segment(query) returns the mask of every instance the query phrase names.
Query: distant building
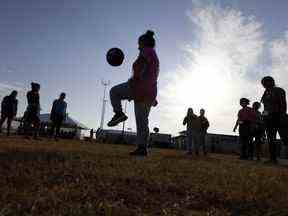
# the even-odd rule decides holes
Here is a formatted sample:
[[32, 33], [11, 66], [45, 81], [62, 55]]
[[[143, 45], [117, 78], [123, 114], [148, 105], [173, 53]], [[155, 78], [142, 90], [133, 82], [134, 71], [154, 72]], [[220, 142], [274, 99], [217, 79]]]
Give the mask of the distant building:
[[[114, 143], [118, 144], [122, 143], [127, 144], [136, 144], [136, 133], [134, 132], [118, 130], [112, 130], [98, 129], [96, 133], [96, 137], [97, 141], [104, 143]], [[153, 147], [166, 148], [171, 148], [171, 143], [172, 139], [170, 138], [173, 137], [169, 134], [157, 133], [151, 133], [149, 142]]]
[[[230, 135], [218, 134], [208, 133], [206, 139], [206, 145], [208, 152], [217, 153], [238, 153], [239, 151], [239, 147], [238, 136]], [[187, 150], [186, 139], [186, 131], [183, 131], [179, 133], [179, 135], [172, 138], [172, 146], [177, 149]]]

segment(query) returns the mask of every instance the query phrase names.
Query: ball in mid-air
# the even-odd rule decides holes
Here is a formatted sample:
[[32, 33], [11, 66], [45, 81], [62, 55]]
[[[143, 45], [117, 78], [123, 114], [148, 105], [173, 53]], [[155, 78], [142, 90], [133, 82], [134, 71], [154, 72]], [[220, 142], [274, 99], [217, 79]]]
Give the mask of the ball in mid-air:
[[124, 54], [122, 50], [118, 48], [112, 48], [109, 50], [108, 51], [106, 55], [106, 59], [108, 63], [112, 66], [120, 66], [123, 62], [124, 58]]

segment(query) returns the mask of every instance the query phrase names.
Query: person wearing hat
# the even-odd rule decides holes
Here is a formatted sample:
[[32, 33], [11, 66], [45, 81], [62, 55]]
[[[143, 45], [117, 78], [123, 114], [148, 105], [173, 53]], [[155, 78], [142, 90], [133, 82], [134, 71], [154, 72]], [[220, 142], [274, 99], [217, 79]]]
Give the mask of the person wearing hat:
[[40, 84], [32, 82], [31, 85], [31, 89], [27, 94], [27, 101], [28, 105], [23, 118], [24, 124], [24, 131], [25, 135], [28, 135], [29, 131], [32, 125], [34, 133], [33, 134], [35, 139], [36, 139], [38, 135], [38, 131], [40, 126], [40, 120], [39, 116], [40, 112], [40, 93], [39, 95], [40, 88]]
[[277, 152], [278, 148], [276, 140], [277, 132], [278, 132], [284, 145], [288, 146], [287, 122], [287, 107], [286, 94], [285, 90], [281, 88], [276, 86], [274, 79], [270, 76], [265, 76], [261, 81], [262, 85], [265, 90], [261, 100], [264, 106], [263, 117], [265, 124], [265, 126], [267, 137], [269, 148], [270, 160], [267, 162], [277, 163]]
[[2, 131], [2, 126], [3, 124], [6, 120], [7, 118], [7, 136], [11, 135], [10, 134], [10, 131], [12, 120], [16, 117], [18, 104], [18, 100], [16, 99], [18, 92], [14, 90], [15, 91], [12, 91], [10, 95], [4, 97], [1, 104], [1, 111], [0, 130], [0, 134]]
[[253, 159], [253, 153], [254, 151], [252, 141], [253, 136], [252, 133], [252, 129], [253, 123], [254, 125], [256, 121], [256, 117], [255, 113], [252, 108], [248, 106], [250, 102], [249, 99], [245, 98], [241, 98], [240, 101], [240, 106], [243, 108], [239, 110], [238, 114], [238, 118], [236, 122], [235, 126], [233, 130], [235, 133], [239, 125], [239, 134], [241, 149], [240, 155], [240, 159]]

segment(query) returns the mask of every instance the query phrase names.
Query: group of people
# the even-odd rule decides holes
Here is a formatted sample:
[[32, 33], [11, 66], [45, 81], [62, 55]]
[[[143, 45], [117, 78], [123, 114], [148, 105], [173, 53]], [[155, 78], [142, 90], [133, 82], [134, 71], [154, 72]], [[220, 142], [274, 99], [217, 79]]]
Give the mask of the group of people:
[[203, 109], [200, 110], [200, 115], [198, 116], [195, 114], [192, 108], [188, 108], [187, 114], [183, 121], [183, 125], [187, 125], [186, 135], [187, 139], [187, 154], [191, 155], [193, 150], [194, 150], [195, 154], [199, 155], [200, 146], [202, 146], [204, 156], [205, 155], [207, 155], [206, 141], [206, 137], [207, 131], [210, 125], [208, 120], [205, 116], [205, 110]]
[[[41, 123], [39, 116], [40, 114], [40, 84], [32, 82], [31, 85], [31, 90], [27, 94], [27, 103], [28, 105], [25, 112], [23, 117], [21, 120], [23, 124], [24, 133], [27, 138], [32, 132], [34, 139], [38, 139], [40, 123]], [[58, 99], [54, 100], [51, 111], [50, 115], [51, 123], [52, 121], [51, 128], [51, 134], [56, 140], [60, 133], [60, 129], [62, 124], [66, 117], [67, 104], [65, 101], [66, 93], [61, 93]], [[11, 124], [12, 120], [16, 117], [17, 113], [18, 103], [17, 96], [18, 92], [14, 90], [10, 95], [4, 97], [1, 104], [1, 110], [0, 131], [1, 134], [3, 124], [7, 119], [7, 135], [10, 136]]]
[[[277, 163], [278, 150], [277, 131], [279, 134], [283, 145], [288, 146], [288, 127], [287, 106], [285, 90], [276, 86], [273, 77], [267, 76], [262, 79], [261, 83], [265, 90], [260, 102], [254, 102], [250, 108], [249, 104], [251, 102], [246, 98], [240, 98], [240, 105], [242, 108], [238, 113], [238, 117], [233, 131], [235, 132], [239, 126], [239, 133], [241, 148], [240, 155], [240, 159], [248, 159], [253, 160], [256, 152], [257, 160], [260, 160], [262, 149], [262, 145], [267, 137], [270, 158], [268, 162]], [[264, 109], [262, 113], [258, 110], [261, 108], [261, 102], [264, 106]]]

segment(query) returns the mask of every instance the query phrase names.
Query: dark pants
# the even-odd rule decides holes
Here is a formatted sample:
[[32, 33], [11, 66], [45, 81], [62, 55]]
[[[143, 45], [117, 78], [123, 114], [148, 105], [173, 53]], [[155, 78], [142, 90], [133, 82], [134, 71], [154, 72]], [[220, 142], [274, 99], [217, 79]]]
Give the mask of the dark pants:
[[267, 137], [269, 148], [270, 160], [275, 161], [277, 160], [277, 152], [279, 147], [277, 144], [277, 139], [276, 141], [277, 135], [277, 131], [279, 134], [281, 139], [285, 146], [287, 143], [286, 125], [284, 124], [284, 120], [285, 116], [278, 113], [273, 113], [275, 114], [271, 114], [265, 117], [265, 124]]
[[1, 113], [0, 128], [0, 132], [2, 132], [2, 126], [3, 124], [6, 120], [7, 118], [7, 136], [11, 135], [10, 134], [11, 125], [13, 118], [13, 113], [12, 115], [5, 113]]
[[39, 112], [37, 107], [29, 107], [29, 105], [25, 113], [24, 114], [24, 119], [23, 117], [24, 125], [24, 134], [27, 135], [31, 133], [31, 126], [33, 126], [33, 130], [34, 136], [35, 138], [36, 136], [37, 138], [40, 125]]
[[253, 137], [254, 137], [254, 141], [253, 144], [256, 151], [255, 153], [256, 153], [257, 160], [260, 160], [262, 154], [262, 150], [263, 138], [265, 136], [265, 132], [263, 127], [259, 126], [259, 127], [255, 129]]
[[[51, 132], [51, 136], [59, 137], [60, 133], [60, 131], [64, 118], [64, 117], [65, 116], [61, 115], [54, 114], [51, 118], [52, 123]], [[56, 135], [55, 132], [55, 127], [56, 129]]]
[[[135, 121], [136, 119], [137, 136], [136, 141], [139, 148], [146, 148], [148, 144], [149, 138], [149, 115], [151, 107], [151, 104], [143, 102], [138, 102], [134, 101]], [[110, 91], [110, 98], [113, 109], [115, 113], [120, 113], [122, 112], [122, 108], [121, 101], [124, 100], [132, 100], [133, 91], [130, 86], [128, 82], [114, 86]]]
[[240, 157], [244, 159], [253, 158], [254, 150], [253, 144], [252, 141], [253, 135], [252, 137], [251, 130], [251, 125], [248, 123], [242, 123], [244, 124], [240, 124], [239, 129], [239, 133], [241, 149]]
[[262, 153], [262, 136], [255, 136], [254, 144], [256, 152], [256, 156], [258, 160], [260, 160]]
[[207, 132], [205, 131], [201, 131], [199, 134], [199, 139], [200, 147], [201, 145], [203, 149], [203, 153], [206, 155], [207, 154], [206, 145], [206, 136]]

